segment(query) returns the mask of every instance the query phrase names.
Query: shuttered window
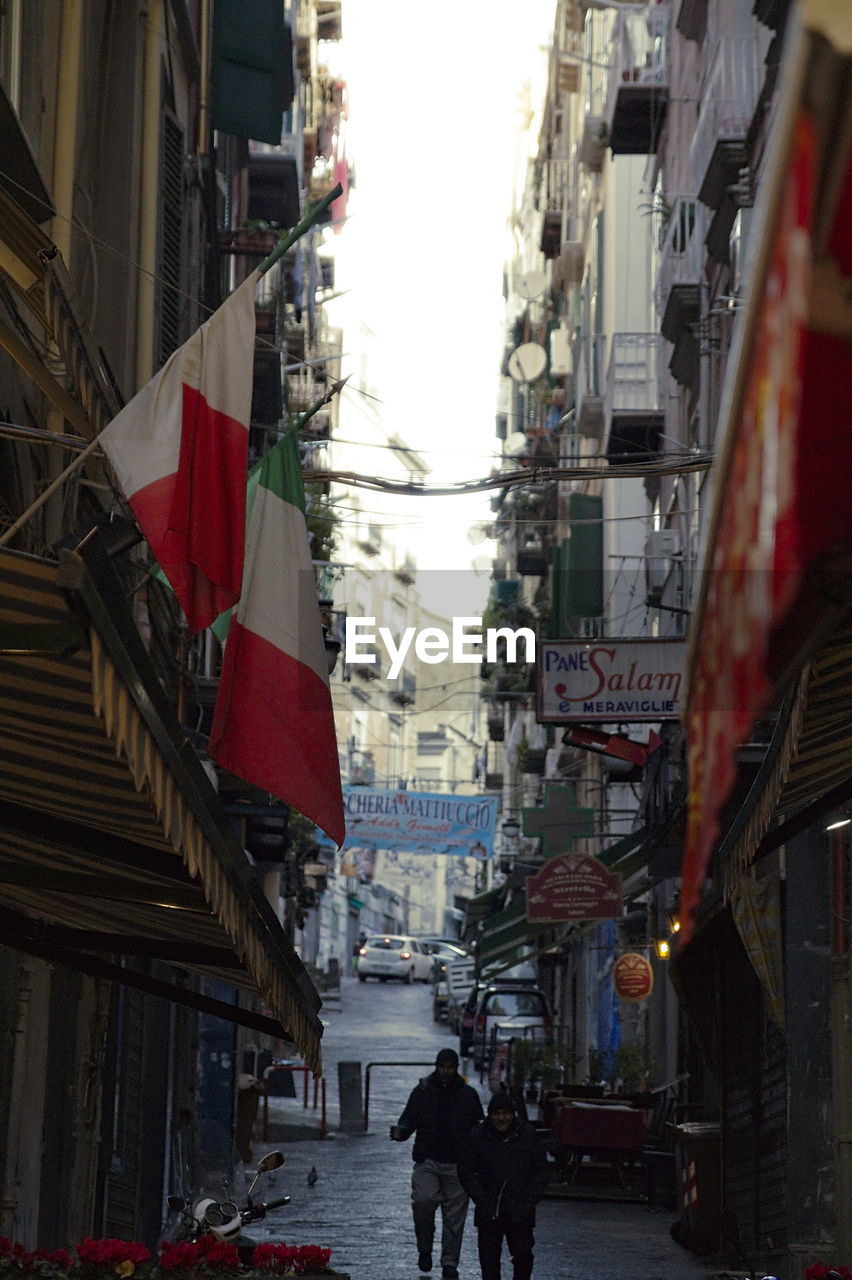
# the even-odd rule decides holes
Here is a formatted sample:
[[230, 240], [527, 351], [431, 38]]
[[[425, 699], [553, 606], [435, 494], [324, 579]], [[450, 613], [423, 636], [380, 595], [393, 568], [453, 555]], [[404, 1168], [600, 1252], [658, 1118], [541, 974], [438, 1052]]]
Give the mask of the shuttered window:
[[158, 365], [162, 365], [181, 343], [181, 319], [183, 296], [183, 174], [184, 136], [179, 122], [172, 113], [164, 109], [162, 115], [158, 289], [159, 295], [158, 318]]

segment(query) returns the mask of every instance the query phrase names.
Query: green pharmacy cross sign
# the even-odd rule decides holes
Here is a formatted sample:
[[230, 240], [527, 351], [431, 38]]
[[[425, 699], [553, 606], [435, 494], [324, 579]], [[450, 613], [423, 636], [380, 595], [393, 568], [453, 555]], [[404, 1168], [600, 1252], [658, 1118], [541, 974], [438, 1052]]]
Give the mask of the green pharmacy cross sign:
[[570, 843], [574, 838], [593, 836], [595, 811], [590, 808], [577, 807], [574, 801], [573, 787], [557, 786], [545, 786], [544, 803], [542, 807], [522, 809], [523, 834], [528, 837], [540, 837], [545, 858], [556, 856], [571, 847]]

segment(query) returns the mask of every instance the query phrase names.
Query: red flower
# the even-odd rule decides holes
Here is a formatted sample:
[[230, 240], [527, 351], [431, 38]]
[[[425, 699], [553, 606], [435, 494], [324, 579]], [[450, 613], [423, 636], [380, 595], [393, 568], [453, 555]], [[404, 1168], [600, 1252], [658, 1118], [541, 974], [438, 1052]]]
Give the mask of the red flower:
[[298, 1274], [307, 1274], [324, 1270], [332, 1254], [330, 1249], [314, 1245], [306, 1245], [299, 1248], [295, 1262], [295, 1268]]
[[194, 1243], [188, 1242], [170, 1243], [164, 1241], [159, 1256], [159, 1267], [164, 1270], [173, 1270], [190, 1269], [198, 1263], [200, 1255], [199, 1247]]
[[277, 1244], [265, 1243], [257, 1246], [252, 1255], [252, 1266], [257, 1269], [278, 1273], [286, 1272], [292, 1270], [298, 1252], [297, 1248], [283, 1243]]

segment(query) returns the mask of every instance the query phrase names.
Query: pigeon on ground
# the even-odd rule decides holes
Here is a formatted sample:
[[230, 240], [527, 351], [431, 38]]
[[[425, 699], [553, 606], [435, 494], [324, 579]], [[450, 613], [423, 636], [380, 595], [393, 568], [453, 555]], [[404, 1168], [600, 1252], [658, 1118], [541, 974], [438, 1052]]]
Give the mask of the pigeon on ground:
[[316, 1168], [312, 1166], [307, 1175], [307, 1185], [313, 1187], [318, 1180], [318, 1174]]

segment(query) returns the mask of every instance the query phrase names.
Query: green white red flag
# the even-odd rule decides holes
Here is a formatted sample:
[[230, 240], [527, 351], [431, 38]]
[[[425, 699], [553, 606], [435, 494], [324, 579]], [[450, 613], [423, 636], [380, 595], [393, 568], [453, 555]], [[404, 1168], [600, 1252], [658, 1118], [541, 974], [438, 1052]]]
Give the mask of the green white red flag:
[[239, 600], [243, 572], [248, 428], [251, 406], [255, 332], [254, 297], [258, 272], [254, 272], [167, 362], [98, 437], [153, 553], [179, 599], [192, 632], [202, 629]]
[[221, 767], [285, 801], [321, 827], [339, 846], [344, 842], [345, 828], [338, 753], [324, 642], [304, 511], [304, 490], [296, 436], [292, 431], [266, 454], [261, 464], [247, 532], [242, 595], [230, 621], [208, 752]]

